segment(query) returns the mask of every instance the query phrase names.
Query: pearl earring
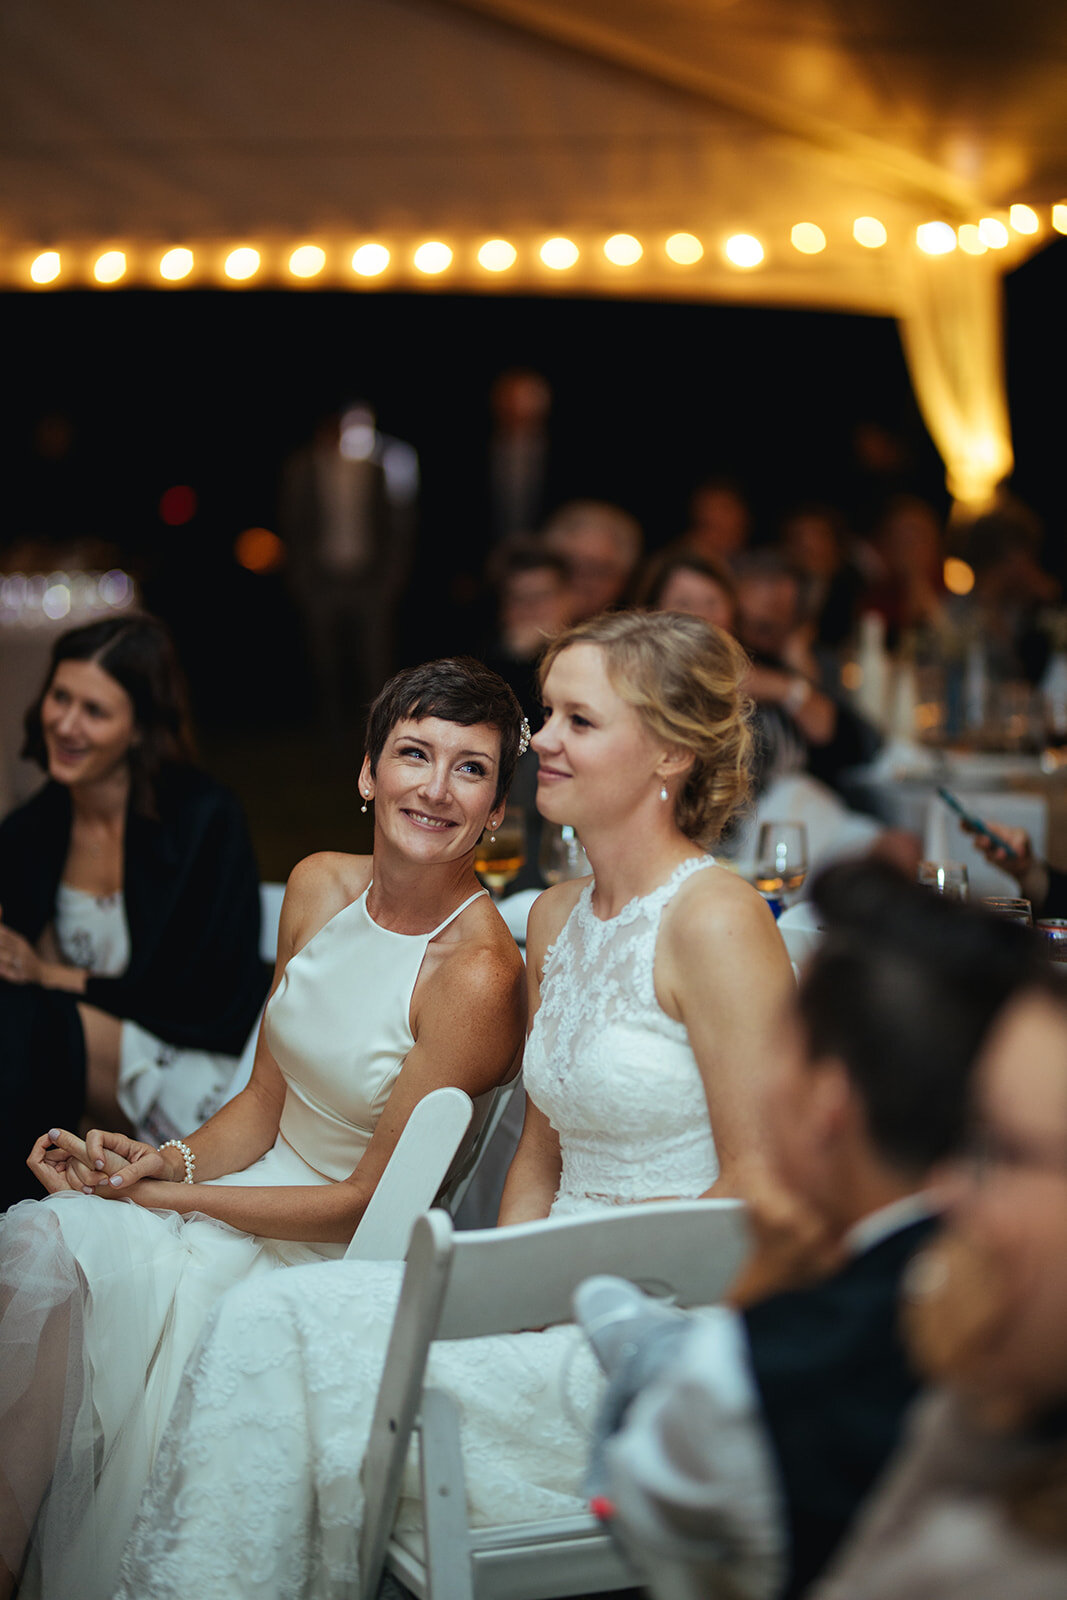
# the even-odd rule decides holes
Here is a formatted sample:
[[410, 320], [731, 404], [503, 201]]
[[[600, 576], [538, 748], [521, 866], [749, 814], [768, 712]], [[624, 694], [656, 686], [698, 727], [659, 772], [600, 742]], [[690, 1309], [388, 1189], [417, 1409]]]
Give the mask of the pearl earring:
[[665, 784], [661, 786], [660, 795], [661, 802], [668, 802], [669, 796]]
[[368, 797], [364, 791], [361, 791], [364, 795], [363, 803], [360, 809], [362, 814], [366, 814], [368, 809], [367, 801]]

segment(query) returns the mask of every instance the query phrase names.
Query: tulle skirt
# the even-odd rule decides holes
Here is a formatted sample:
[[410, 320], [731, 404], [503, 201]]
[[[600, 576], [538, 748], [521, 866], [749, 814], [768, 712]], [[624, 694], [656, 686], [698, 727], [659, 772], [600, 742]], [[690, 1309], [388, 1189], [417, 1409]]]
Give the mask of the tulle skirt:
[[[30, 1536], [19, 1600], [111, 1600], [120, 1556], [188, 1358], [214, 1305], [232, 1285], [280, 1267], [337, 1258], [345, 1248], [255, 1238], [198, 1213], [183, 1215], [70, 1193], [15, 1205], [0, 1220], [0, 1555], [17, 1574]], [[218, 1181], [227, 1185], [306, 1185], [326, 1182], [281, 1141], [248, 1169]]]

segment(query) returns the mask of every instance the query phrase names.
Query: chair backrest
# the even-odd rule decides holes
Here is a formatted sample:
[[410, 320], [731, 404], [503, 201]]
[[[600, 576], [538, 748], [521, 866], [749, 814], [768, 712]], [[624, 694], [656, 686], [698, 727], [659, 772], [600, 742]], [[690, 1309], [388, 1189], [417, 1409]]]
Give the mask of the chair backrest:
[[683, 1306], [715, 1303], [734, 1278], [747, 1251], [745, 1208], [740, 1201], [672, 1201], [573, 1218], [550, 1220], [458, 1234], [444, 1211], [433, 1210], [418, 1218], [414, 1228], [363, 1467], [365, 1503], [360, 1550], [361, 1595], [375, 1594], [398, 1502], [410, 1435], [418, 1413], [427, 1359], [432, 1341], [525, 1330], [573, 1320], [572, 1296], [579, 1283], [596, 1272], [622, 1275], [653, 1293], [666, 1294]]
[[[438, 1194], [436, 1203], [455, 1218], [491, 1145], [515, 1093], [522, 1093], [522, 1070], [508, 1082], [498, 1086], [475, 1099], [471, 1122], [453, 1161], [445, 1182]], [[495, 1215], [485, 1223], [491, 1225]]]
[[473, 1110], [471, 1098], [457, 1087], [445, 1086], [426, 1095], [414, 1107], [347, 1248], [345, 1259], [401, 1261], [406, 1255], [416, 1219], [434, 1203], [471, 1121]]
[[449, 1339], [519, 1331], [573, 1320], [571, 1301], [574, 1290], [588, 1276], [607, 1273], [626, 1277], [653, 1294], [667, 1297], [684, 1306], [717, 1302], [739, 1269], [748, 1249], [745, 1207], [737, 1200], [665, 1201], [643, 1206], [624, 1206], [590, 1216], [554, 1219], [452, 1235], [448, 1286], [435, 1337]]

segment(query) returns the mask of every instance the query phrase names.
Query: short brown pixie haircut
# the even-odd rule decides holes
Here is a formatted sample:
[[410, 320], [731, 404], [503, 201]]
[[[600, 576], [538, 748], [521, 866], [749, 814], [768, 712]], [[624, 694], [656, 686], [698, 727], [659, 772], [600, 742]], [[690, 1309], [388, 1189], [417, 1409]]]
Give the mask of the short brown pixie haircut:
[[497, 729], [500, 736], [500, 756], [494, 805], [498, 805], [509, 792], [516, 765], [523, 713], [514, 692], [500, 676], [474, 658], [465, 656], [439, 659], [400, 672], [387, 682], [372, 704], [369, 715], [366, 748], [373, 776], [388, 736], [398, 722], [409, 719], [417, 721], [432, 717], [467, 727], [483, 723]]

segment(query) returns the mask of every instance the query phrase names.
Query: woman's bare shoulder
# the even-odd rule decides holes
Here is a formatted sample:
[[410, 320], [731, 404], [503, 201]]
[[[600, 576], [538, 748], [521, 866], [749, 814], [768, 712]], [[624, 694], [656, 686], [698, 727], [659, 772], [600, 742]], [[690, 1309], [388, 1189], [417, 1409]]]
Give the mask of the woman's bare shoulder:
[[773, 916], [765, 900], [749, 883], [727, 868], [714, 864], [706, 870], [694, 873], [681, 888], [666, 909], [663, 926], [671, 939], [682, 942], [705, 935], [727, 933], [749, 933], [761, 938], [773, 936], [779, 938]]
[[363, 893], [371, 879], [372, 858], [336, 852], [319, 852], [303, 859], [293, 868], [286, 885], [283, 918], [294, 932], [299, 932], [299, 942], [304, 942], [333, 916]]
[[554, 940], [571, 914], [583, 890], [593, 881], [591, 875], [577, 879], [567, 880], [547, 889], [534, 901], [529, 913], [527, 938], [530, 945], [535, 939], [545, 947]]

